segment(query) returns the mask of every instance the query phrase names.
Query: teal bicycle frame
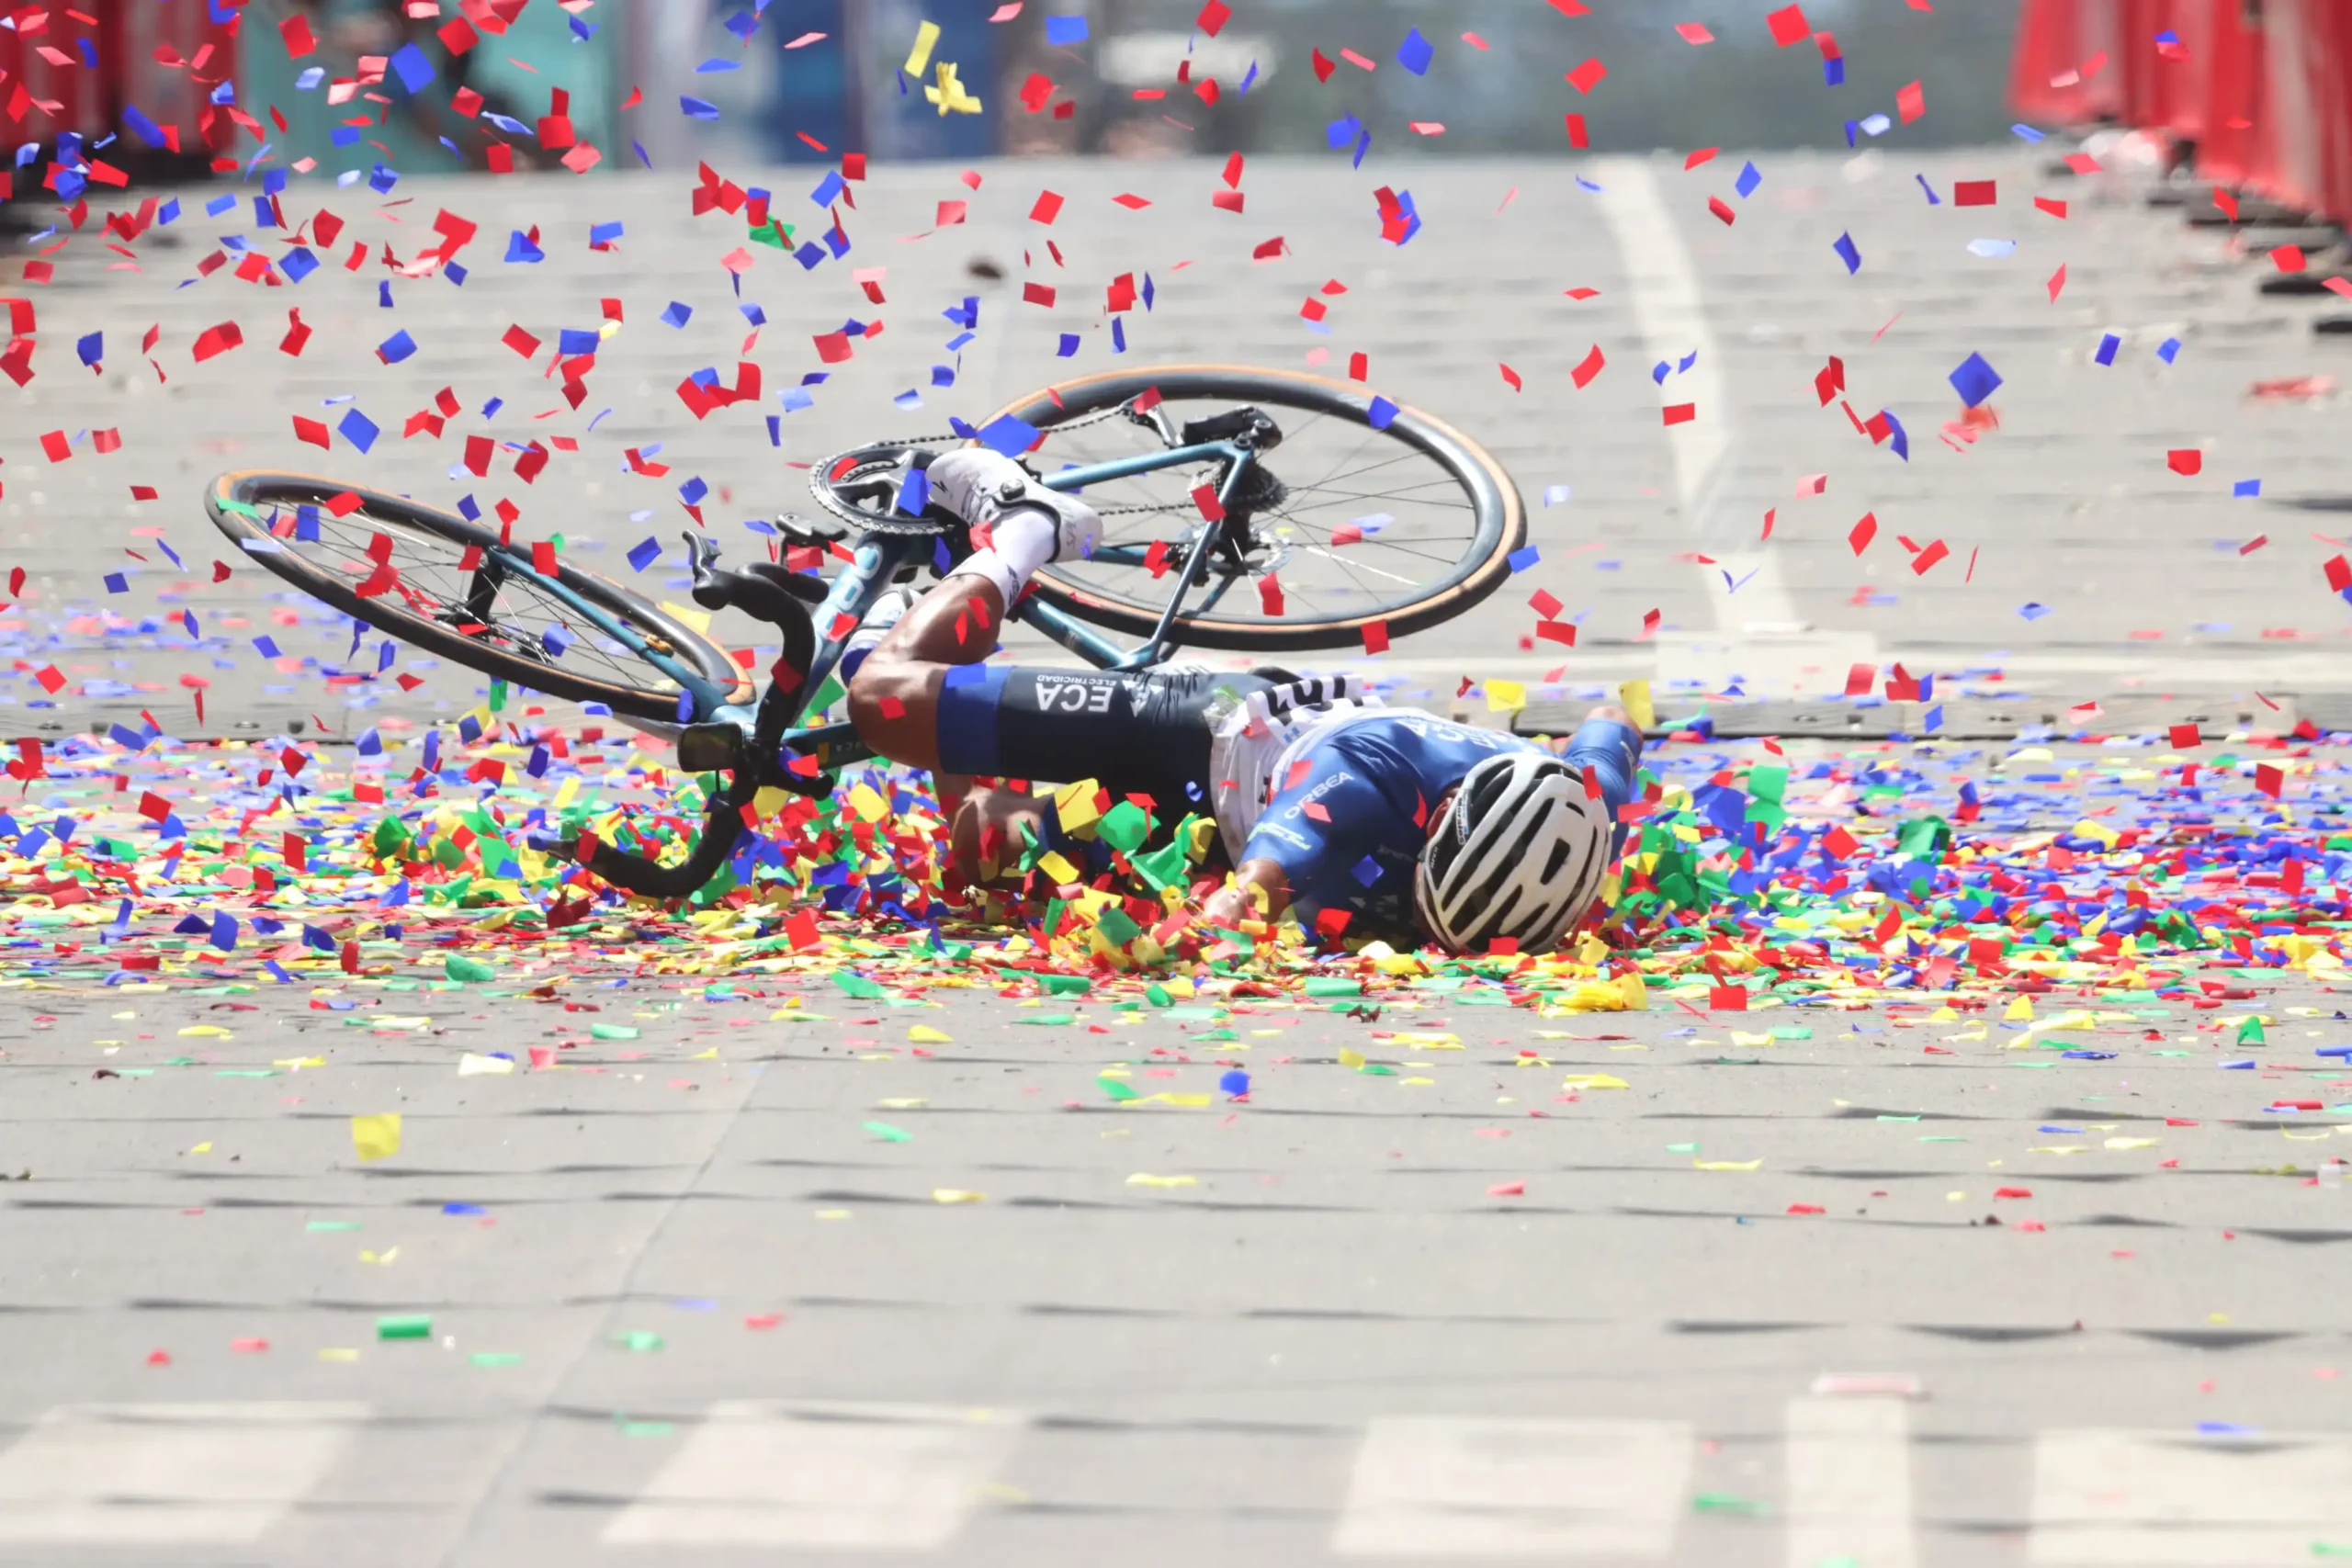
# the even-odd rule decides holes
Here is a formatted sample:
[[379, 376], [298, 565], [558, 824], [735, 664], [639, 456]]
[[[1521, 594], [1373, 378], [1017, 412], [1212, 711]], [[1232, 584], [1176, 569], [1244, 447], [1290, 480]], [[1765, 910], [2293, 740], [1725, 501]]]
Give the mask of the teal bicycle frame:
[[[931, 563], [936, 535], [869, 533], [856, 542], [852, 559], [813, 614], [818, 635], [815, 658], [790, 696], [796, 704], [776, 757], [750, 759], [756, 767], [786, 774], [796, 758], [816, 757], [821, 774], [875, 756], [847, 722], [789, 728], [837, 670], [847, 638], [830, 636], [829, 627], [859, 625], [903, 570]], [[1123, 648], [1071, 615], [1031, 595], [1013, 607], [1008, 618], [1026, 623], [1098, 669], [1139, 670], [1159, 663], [1182, 645], [1170, 632], [1186, 599], [1198, 587], [1223, 525], [1203, 519], [1194, 524], [1184, 540], [1185, 559], [1151, 637], [1133, 649]], [[532, 567], [527, 554], [494, 551], [509, 576], [529, 576], [597, 630], [670, 677], [684, 692], [677, 727], [718, 724], [735, 727], [751, 741], [768, 703], [787, 699], [770, 682], [750, 705], [736, 705], [684, 661], [648, 644], [643, 636]], [[1227, 505], [1256, 452], [1240, 443], [1216, 440], [1105, 463], [1072, 467], [1041, 477], [1039, 482], [1057, 491], [1081, 491], [1090, 484], [1220, 459], [1227, 465], [1218, 500]], [[1097, 563], [1147, 568], [1148, 550], [1134, 546], [1108, 546], [1090, 558]], [[1237, 579], [1231, 574], [1211, 588], [1197, 611], [1211, 609]]]

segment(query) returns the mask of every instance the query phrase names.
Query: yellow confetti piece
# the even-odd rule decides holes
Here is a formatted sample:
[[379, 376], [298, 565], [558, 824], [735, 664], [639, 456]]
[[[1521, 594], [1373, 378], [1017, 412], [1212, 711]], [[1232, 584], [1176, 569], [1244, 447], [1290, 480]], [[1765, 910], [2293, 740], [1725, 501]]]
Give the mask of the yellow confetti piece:
[[972, 1204], [985, 1201], [985, 1194], [978, 1191], [943, 1188], [933, 1190], [932, 1196], [937, 1204]]
[[951, 1035], [931, 1026], [916, 1025], [910, 1028], [907, 1039], [917, 1043], [953, 1043]]
[[480, 1055], [469, 1052], [462, 1054], [458, 1066], [459, 1077], [507, 1075], [514, 1072], [515, 1064], [511, 1058]]
[[702, 1052], [694, 1054], [688, 1060], [712, 1060], [718, 1059], [719, 1054], [718, 1049], [715, 1046]]
[[878, 822], [888, 814], [888, 803], [868, 784], [860, 782], [849, 791], [848, 801], [853, 809], [861, 818], [869, 823]]
[[1340, 1066], [1351, 1069], [1361, 1068], [1365, 1065], [1367, 1059], [1363, 1055], [1347, 1047], [1341, 1047], [1338, 1053], [1338, 1059]]
[[272, 1066], [296, 1073], [304, 1068], [322, 1067], [326, 1064], [323, 1057], [311, 1056], [308, 1057], [279, 1059], [275, 1060]]
[[185, 1027], [176, 1032], [179, 1037], [192, 1037], [225, 1039], [233, 1037], [229, 1030], [214, 1025], [206, 1024]]
[[1209, 1106], [1213, 1101], [1213, 1096], [1207, 1093], [1160, 1093], [1149, 1096], [1130, 1103], [1140, 1104], [1148, 1101], [1154, 1101], [1180, 1108], [1202, 1108]]
[[1135, 1172], [1125, 1179], [1125, 1185], [1167, 1189], [1194, 1187], [1198, 1185], [1197, 1178], [1190, 1175], [1163, 1176]]
[[1768, 1032], [1754, 1032], [1733, 1030], [1732, 1034], [1733, 1043], [1742, 1046], [1754, 1047], [1769, 1046], [1774, 1043], [1774, 1036]]
[[[1426, 1049], [1462, 1050], [1465, 1048], [1458, 1037], [1451, 1032], [1432, 1033], [1420, 1033], [1399, 1032], [1393, 1036], [1394, 1043], [1401, 1046], [1413, 1046]], [[1557, 1035], [1546, 1035], [1553, 1038], [1564, 1037]]]
[[1408, 1077], [1399, 1079], [1400, 1085], [1405, 1086], [1432, 1086], [1436, 1083], [1435, 1079], [1425, 1077]]
[[1763, 1161], [1759, 1159], [1745, 1162], [1713, 1161], [1693, 1160], [1693, 1168], [1714, 1171], [1748, 1172], [1759, 1169]]
[[2030, 998], [2021, 995], [2012, 1001], [2004, 1013], [2004, 1021], [2023, 1021], [2030, 1022], [2035, 1018]]
[[1526, 706], [1526, 690], [1521, 682], [1499, 679], [1489, 679], [1485, 682], [1487, 707], [1491, 712], [1519, 712]]
[[186, 1152], [192, 1155], [207, 1154], [211, 1152], [214, 1146], [211, 1141], [206, 1141], [194, 1145]]
[[2107, 1138], [2105, 1147], [2110, 1150], [2129, 1150], [2157, 1146], [2162, 1140], [2154, 1138], [2134, 1138], [2119, 1136]]
[[389, 1157], [398, 1153], [401, 1145], [401, 1115], [398, 1113], [354, 1116], [351, 1120], [351, 1132], [356, 1157], [365, 1162]]
[[844, 1221], [852, 1218], [852, 1211], [845, 1209], [826, 1209], [816, 1212], [816, 1218], [825, 1221]]
[[2087, 1145], [2043, 1145], [2030, 1147], [2028, 1152], [2048, 1154], [2064, 1156], [2089, 1151]]
[[1608, 1074], [1589, 1074], [1586, 1075], [1568, 1075], [1564, 1081], [1564, 1088], [1573, 1089], [1627, 1089], [1631, 1087], [1627, 1081]]
[[1648, 680], [1634, 680], [1622, 683], [1619, 692], [1621, 705], [1626, 709], [1629, 721], [1634, 728], [1646, 731], [1655, 728], [1657, 721]]
[[903, 1110], [927, 1107], [927, 1100], [920, 1098], [893, 1098], [881, 1100], [876, 1102], [877, 1108]]
[[325, 1348], [316, 1351], [316, 1359], [322, 1361], [343, 1363], [356, 1362], [360, 1358], [359, 1349], [348, 1348]]
[[1057, 886], [1066, 886], [1079, 882], [1081, 878], [1078, 868], [1057, 852], [1049, 852], [1038, 859], [1038, 868], [1044, 871]]
[[913, 46], [903, 68], [906, 74], [913, 78], [921, 78], [927, 69], [932, 52], [941, 34], [941, 28], [937, 23], [925, 19], [919, 26]]

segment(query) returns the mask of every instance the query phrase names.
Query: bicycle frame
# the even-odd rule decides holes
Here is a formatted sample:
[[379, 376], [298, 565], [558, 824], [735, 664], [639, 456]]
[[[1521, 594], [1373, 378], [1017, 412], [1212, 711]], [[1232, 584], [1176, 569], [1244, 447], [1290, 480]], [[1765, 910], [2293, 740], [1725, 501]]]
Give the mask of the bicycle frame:
[[[683, 661], [648, 645], [642, 636], [549, 578], [541, 584], [600, 632], [669, 675], [685, 694], [678, 728], [722, 723], [741, 731], [746, 757], [759, 782], [807, 790], [807, 778], [790, 768], [796, 758], [816, 757], [820, 777], [874, 756], [847, 721], [793, 728], [837, 669], [848, 638], [831, 634], [836, 625], [854, 629], [904, 569], [930, 563], [937, 535], [868, 533], [856, 541], [851, 560], [813, 614], [818, 636], [815, 658], [797, 686], [785, 691], [765, 682], [752, 705], [733, 705]], [[1181, 646], [1172, 624], [1201, 580], [1223, 525], [1202, 519], [1188, 533], [1186, 558], [1151, 637], [1133, 649], [1123, 648], [1083, 623], [1035, 597], [1024, 598], [1007, 615], [1036, 628], [1097, 669], [1136, 670], [1158, 664]], [[1091, 484], [1219, 459], [1227, 463], [1218, 500], [1227, 504], [1256, 455], [1253, 448], [1233, 441], [1219, 441], [1182, 446], [1106, 463], [1066, 468], [1038, 480], [1057, 491], [1080, 491]], [[1129, 545], [1098, 548], [1094, 561], [1144, 568], [1148, 551]], [[763, 728], [782, 731], [782, 747], [772, 755], [757, 756], [748, 748]], [[525, 555], [502, 561], [512, 573], [537, 576]], [[1212, 607], [1235, 580], [1230, 575], [1211, 589], [1201, 608]], [[782, 717], [770, 711], [771, 704], [793, 705]]]

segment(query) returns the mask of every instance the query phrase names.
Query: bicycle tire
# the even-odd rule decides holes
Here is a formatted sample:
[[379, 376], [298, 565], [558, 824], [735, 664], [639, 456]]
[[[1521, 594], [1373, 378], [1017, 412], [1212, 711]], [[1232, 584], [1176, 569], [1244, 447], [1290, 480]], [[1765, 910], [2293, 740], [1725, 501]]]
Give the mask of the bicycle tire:
[[[247, 552], [277, 575], [317, 599], [410, 646], [533, 692], [572, 701], [603, 703], [616, 714], [651, 721], [677, 722], [680, 688], [674, 684], [628, 685], [513, 653], [419, 613], [390, 592], [362, 597], [352, 584], [322, 569], [234, 504], [267, 512], [355, 494], [361, 504], [351, 515], [415, 532], [462, 548], [498, 547], [498, 535], [456, 515], [406, 498], [322, 477], [287, 471], [256, 469], [228, 472], [216, 479], [206, 493], [206, 511], [217, 527], [233, 542], [267, 540], [273, 547]], [[753, 687], [725, 649], [629, 590], [596, 574], [560, 562], [555, 575], [562, 585], [599, 608], [658, 637], [730, 703], [747, 704]], [[668, 683], [668, 675], [647, 662], [647, 674]]]
[[[1170, 629], [1187, 646], [1249, 651], [1277, 651], [1361, 647], [1367, 627], [1383, 622], [1389, 636], [1400, 637], [1450, 621], [1493, 593], [1510, 574], [1509, 557], [1525, 543], [1527, 525], [1524, 504], [1510, 474], [1482, 446], [1448, 423], [1417, 409], [1400, 406], [1382, 434], [1430, 456], [1455, 479], [1476, 510], [1476, 534], [1461, 559], [1413, 600], [1369, 613], [1277, 621], [1246, 621], [1180, 613]], [[1229, 399], [1236, 403], [1266, 402], [1334, 417], [1369, 431], [1373, 396], [1368, 388], [1299, 372], [1240, 366], [1193, 364], [1102, 373], [1039, 389], [1014, 400], [989, 417], [1017, 416], [1050, 436], [1054, 428], [1118, 405], [1152, 388], [1167, 399]], [[1080, 620], [1122, 632], [1148, 636], [1156, 626], [1165, 601], [1126, 600], [1080, 582], [1048, 566], [1034, 580], [1040, 598]], [[1269, 466], [1281, 467], [1279, 448]]]

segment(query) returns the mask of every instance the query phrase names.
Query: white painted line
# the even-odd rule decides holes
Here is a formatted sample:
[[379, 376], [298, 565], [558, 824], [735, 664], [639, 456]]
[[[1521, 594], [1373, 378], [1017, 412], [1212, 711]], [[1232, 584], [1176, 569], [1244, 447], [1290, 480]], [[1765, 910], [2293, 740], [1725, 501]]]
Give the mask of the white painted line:
[[1787, 1504], [1786, 1561], [1790, 1568], [1816, 1568], [1825, 1562], [1849, 1562], [1860, 1568], [1915, 1568], [1917, 1561], [1913, 1517], [1907, 1404], [1898, 1397], [1805, 1397], [1790, 1400], [1785, 1415]]
[[610, 1522], [602, 1538], [608, 1544], [662, 1546], [735, 1545], [883, 1551], [928, 1549], [943, 1545], [960, 1530], [980, 1488], [995, 1477], [1022, 1425], [1003, 1413], [916, 1405], [794, 1404], [742, 1400], [720, 1402], [637, 1500]]
[[1645, 376], [1658, 360], [1679, 365], [1695, 352], [1691, 369], [1668, 376], [1658, 388], [1660, 406], [1688, 403], [1697, 408], [1692, 422], [1665, 429], [1675, 464], [1678, 500], [1689, 527], [1697, 536], [1719, 541], [1718, 567], [1699, 566], [1717, 625], [1728, 632], [1769, 627], [1801, 627], [1803, 624], [1772, 552], [1745, 547], [1752, 534], [1731, 532], [1760, 525], [1760, 516], [1745, 522], [1720, 513], [1733, 448], [1733, 412], [1722, 354], [1705, 316], [1702, 290], [1687, 248], [1647, 158], [1603, 158], [1595, 175], [1605, 191], [1596, 199], [1618, 245], [1634, 320], [1644, 337], [1645, 363], [1625, 368]]
[[92, 1404], [53, 1407], [26, 1436], [0, 1454], [0, 1545], [36, 1543], [139, 1546], [252, 1542], [263, 1535], [322, 1479], [369, 1411], [362, 1403], [267, 1403]]
[[1679, 1422], [1497, 1420], [1443, 1417], [1391, 1417], [1372, 1422], [1359, 1452], [1345, 1508], [1331, 1542], [1334, 1553], [1356, 1556], [1416, 1556], [1443, 1559], [1557, 1557], [1664, 1558], [1672, 1549], [1677, 1523], [1687, 1508], [1692, 1436]]
[[2036, 1564], [2165, 1568], [2282, 1568], [2313, 1562], [2315, 1541], [2352, 1551], [2352, 1437], [2290, 1434], [2216, 1438], [2165, 1432], [2084, 1429], [2043, 1432], [2037, 1443], [2030, 1560]]

